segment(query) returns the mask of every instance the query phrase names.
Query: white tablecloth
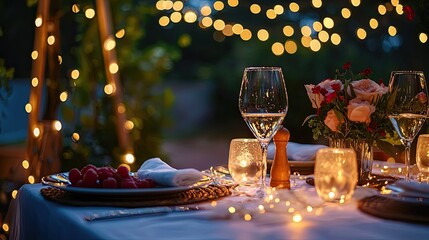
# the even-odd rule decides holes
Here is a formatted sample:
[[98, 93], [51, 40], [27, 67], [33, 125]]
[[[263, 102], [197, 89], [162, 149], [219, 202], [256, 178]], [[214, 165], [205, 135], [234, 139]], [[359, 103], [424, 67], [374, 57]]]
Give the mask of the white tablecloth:
[[[28, 185], [21, 187], [16, 200], [12, 201], [9, 213], [11, 239], [187, 239], [299, 239], [429, 239], [429, 226], [382, 219], [358, 211], [355, 199], [347, 204], [342, 205], [330, 203], [323, 203], [323, 211], [320, 215], [303, 213], [303, 220], [298, 223], [291, 221], [290, 214], [283, 212], [268, 212], [264, 214], [256, 214], [250, 222], [238, 217], [227, 218], [224, 216], [236, 216], [225, 212], [229, 205], [242, 206], [255, 203], [246, 197], [228, 197], [218, 200], [216, 207], [211, 206], [211, 202], [205, 202], [198, 205], [207, 210], [172, 213], [165, 215], [154, 215], [88, 222], [83, 217], [93, 213], [99, 213], [118, 208], [110, 207], [78, 207], [59, 204], [46, 200], [41, 194], [39, 189], [46, 187], [40, 184]], [[295, 195], [320, 202], [314, 188], [303, 181], [299, 181], [293, 189]], [[368, 189], [359, 188], [355, 195], [360, 196], [367, 194]]]

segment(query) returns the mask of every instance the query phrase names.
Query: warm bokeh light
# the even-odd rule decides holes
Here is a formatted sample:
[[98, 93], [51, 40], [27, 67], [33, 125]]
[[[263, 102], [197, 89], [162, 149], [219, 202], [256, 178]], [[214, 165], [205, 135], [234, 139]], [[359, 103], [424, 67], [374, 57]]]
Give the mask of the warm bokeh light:
[[320, 32], [323, 28], [323, 24], [321, 22], [317, 21], [316, 21], [314, 22], [313, 23], [313, 28], [316, 32]]
[[22, 166], [24, 169], [28, 169], [29, 168], [29, 164], [28, 160], [23, 160], [22, 162]]
[[274, 9], [268, 9], [266, 12], [266, 14], [267, 18], [272, 20], [276, 18], [277, 16], [276, 11], [275, 13]]
[[33, 52], [32, 50], [31, 57], [34, 61], [35, 60], [38, 58], [38, 51], [34, 50]]
[[173, 23], [177, 23], [180, 22], [182, 18], [182, 14], [179, 12], [174, 12], [170, 15], [170, 19]]
[[32, 105], [29, 103], [28, 102], [25, 106], [25, 110], [28, 114], [29, 113], [32, 111]]
[[104, 90], [105, 94], [109, 95], [113, 93], [114, 92], [114, 88], [112, 84], [107, 84], [104, 86]]
[[125, 113], [126, 109], [125, 105], [122, 103], [118, 104], [118, 105], [117, 109], [118, 113]]
[[391, 36], [395, 36], [397, 34], [397, 30], [396, 27], [392, 26], [389, 26], [388, 31], [389, 35]]
[[293, 222], [298, 223], [302, 221], [302, 217], [301, 214], [297, 213], [295, 214], [294, 214], [292, 218]]
[[12, 191], [11, 195], [13, 199], [16, 199], [17, 193], [18, 195], [18, 189], [17, 191], [16, 189]]
[[72, 12], [74, 13], [78, 13], [80, 10], [80, 6], [77, 4], [73, 4], [72, 7]]
[[39, 81], [37, 77], [33, 77], [35, 78], [32, 78], [31, 83], [32, 86], [34, 87], [38, 86]]
[[275, 13], [278, 15], [280, 15], [284, 13], [284, 7], [281, 5], [275, 5], [274, 8]]
[[63, 59], [61, 55], [58, 55], [58, 63], [61, 64], [62, 64]]
[[303, 36], [310, 36], [312, 32], [311, 28], [308, 26], [304, 26], [301, 28], [301, 32]]
[[42, 25], [43, 21], [41, 17], [37, 17], [35, 20], [35, 25], [36, 27], [40, 27]]
[[361, 3], [361, 1], [359, 0], [351, 0], [351, 4], [355, 7], [358, 7]]
[[48, 37], [47, 40], [48, 45], [53, 45], [55, 42], [55, 37], [51, 35], [51, 36]]
[[2, 225], [2, 229], [6, 232], [10, 231], [9, 230], [9, 225], [5, 223]]
[[95, 10], [91, 8], [87, 8], [89, 9], [86, 9], [85, 13], [85, 17], [88, 17], [86, 18], [91, 19], [95, 17]]
[[124, 128], [129, 131], [133, 129], [134, 128], [134, 124], [131, 120], [127, 120], [124, 125]]
[[116, 47], [116, 43], [113, 37], [108, 37], [104, 42], [104, 48], [106, 51], [110, 51], [112, 50]]
[[366, 38], [367, 37], [367, 33], [366, 33], [365, 29], [361, 28], [358, 28], [356, 32], [357, 37], [362, 40]]
[[287, 40], [289, 41], [286, 41], [284, 46], [287, 53], [289, 54], [293, 54], [297, 52], [298, 47], [296, 43], [292, 40]]
[[72, 134], [72, 138], [73, 142], [78, 142], [80, 139], [80, 135], [76, 132], [75, 132]]
[[322, 7], [322, 0], [312, 0], [312, 3], [313, 7], [318, 8]]
[[264, 29], [260, 29], [257, 33], [257, 36], [260, 41], [264, 41], [268, 40], [269, 36], [269, 35], [268, 31]]
[[334, 32], [331, 36], [331, 42], [335, 45], [339, 45], [341, 42], [341, 36], [339, 34], [335, 33]]
[[111, 74], [115, 74], [119, 71], [119, 67], [117, 63], [111, 63], [109, 66], [109, 71]]
[[375, 18], [371, 18], [369, 22], [369, 24], [372, 29], [376, 29], [377, 28], [379, 24], [377, 20]]
[[315, 39], [313, 39], [312, 41], [311, 39], [310, 45], [310, 49], [315, 52], [319, 51], [321, 48], [321, 44], [319, 40]]
[[37, 127], [36, 126], [33, 130], [33, 136], [37, 138], [38, 137], [40, 136], [40, 129]]
[[213, 8], [218, 11], [222, 11], [224, 8], [224, 3], [221, 1], [216, 1], [215, 3], [214, 1]]
[[380, 4], [378, 7], [378, 11], [380, 15], [385, 15], [387, 11], [386, 7], [384, 5]]
[[402, 15], [404, 13], [403, 10], [403, 6], [400, 4], [398, 4], [395, 8], [398, 15]]
[[200, 10], [200, 11], [203, 16], [208, 16], [210, 15], [212, 11], [210, 7], [208, 6], [203, 6]]
[[273, 54], [277, 56], [279, 56], [283, 54], [285, 49], [283, 46], [283, 44], [279, 42], [275, 42], [272, 46], [271, 49]]
[[135, 162], [135, 158], [133, 154], [129, 153], [125, 154], [125, 155], [123, 159], [125, 163], [132, 164]]
[[162, 16], [158, 21], [159, 25], [164, 27], [168, 25], [170, 21], [170, 19], [166, 16]]
[[213, 24], [214, 28], [218, 31], [222, 31], [225, 27], [225, 22], [223, 20], [217, 19], [219, 20], [215, 20]]
[[312, 39], [310, 38], [312, 37], [304, 36], [301, 38], [301, 43], [303, 46], [307, 48], [310, 47], [310, 43]]
[[79, 78], [80, 73], [79, 70], [75, 69], [71, 71], [71, 75], [70, 75], [72, 79], [77, 80], [75, 79]]
[[291, 12], [298, 12], [300, 8], [298, 4], [296, 2], [292, 2], [289, 4], [289, 8]]
[[283, 29], [283, 34], [288, 37], [290, 37], [294, 34], [294, 30], [292, 26], [287, 25], [287, 27], [286, 25]]
[[205, 17], [201, 20], [201, 24], [205, 27], [207, 28], [208, 27], [212, 26], [213, 22], [212, 18], [210, 17]]
[[343, 8], [341, 11], [342, 17], [345, 19], [347, 19], [351, 17], [351, 11], [347, 8]]
[[334, 23], [333, 19], [329, 17], [325, 17], [323, 20], [323, 24], [326, 28], [331, 29], [334, 27]]
[[419, 39], [421, 43], [426, 43], [428, 40], [428, 35], [425, 33], [420, 33], [419, 35]]
[[399, 4], [399, 0], [392, 0], [390, 1], [393, 6], [397, 6]]
[[252, 34], [250, 30], [248, 29], [244, 29], [240, 35], [241, 39], [245, 41], [247, 41], [251, 39], [252, 38]]
[[329, 36], [328, 32], [327, 32], [323, 30], [319, 32], [318, 35], [318, 39], [322, 42], [324, 43], [328, 41], [329, 40]]
[[255, 14], [259, 14], [261, 11], [261, 7], [257, 4], [252, 4], [250, 7], [250, 9], [251, 13]]
[[176, 1], [174, 2], [172, 7], [174, 11], [181, 11], [183, 9], [184, 5], [182, 1]]
[[124, 37], [125, 35], [125, 29], [121, 29], [117, 31], [115, 35], [117, 39], [118, 38], [119, 39]]
[[28, 175], [28, 181], [30, 184], [34, 184], [35, 182], [34, 176], [30, 175], [29, 177]]
[[185, 22], [190, 23], [194, 23], [197, 19], [197, 14], [193, 11], [190, 10], [188, 11], [184, 14], [184, 18]]
[[58, 131], [60, 131], [62, 129], [62, 125], [60, 121], [57, 120], [53, 122], [53, 128]]
[[222, 31], [222, 33], [226, 36], [232, 36], [234, 34], [232, 30], [232, 26], [229, 24], [228, 23]]
[[60, 94], [59, 98], [61, 102], [63, 102], [67, 101], [68, 97], [68, 93], [65, 91], [64, 91]]
[[243, 30], [243, 26], [241, 24], [237, 23], [232, 26], [232, 30], [234, 34], [239, 35], [241, 34]]
[[239, 1], [237, 0], [229, 0], [227, 1], [229, 6], [232, 7], [237, 7], [239, 3]]

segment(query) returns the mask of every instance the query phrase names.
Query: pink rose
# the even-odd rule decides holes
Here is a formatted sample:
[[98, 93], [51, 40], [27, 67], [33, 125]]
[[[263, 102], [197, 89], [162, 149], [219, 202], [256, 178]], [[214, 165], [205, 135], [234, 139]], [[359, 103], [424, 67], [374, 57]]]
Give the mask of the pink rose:
[[[342, 82], [339, 80], [335, 80], [327, 79], [316, 85], [316, 86], [312, 84], [304, 85], [306, 89], [307, 93], [308, 96], [312, 104], [312, 107], [318, 109], [321, 105], [321, 104], [325, 99], [324, 95], [326, 95], [335, 92], [339, 85], [339, 89], [342, 90], [343, 88]], [[323, 93], [322, 91], [314, 91], [315, 87], [317, 89], [323, 89]], [[334, 85], [334, 88], [331, 86]], [[321, 94], [324, 93], [326, 94]]]
[[339, 131], [338, 126], [342, 123], [337, 117], [334, 111], [335, 110], [331, 110], [329, 111], [328, 111], [327, 115], [324, 120], [325, 125], [331, 130], [335, 132]]
[[348, 107], [347, 105], [347, 118], [351, 121], [356, 122], [360, 122], [368, 124], [371, 122], [371, 114], [375, 111], [375, 107], [372, 105], [367, 101], [363, 101], [357, 98], [350, 100]]
[[383, 85], [383, 84], [380, 85], [370, 79], [361, 79], [363, 80], [352, 81], [351, 84], [355, 93], [357, 97], [358, 98], [364, 101], [368, 101], [373, 104], [375, 100], [379, 97], [384, 94], [388, 92], [388, 87]]

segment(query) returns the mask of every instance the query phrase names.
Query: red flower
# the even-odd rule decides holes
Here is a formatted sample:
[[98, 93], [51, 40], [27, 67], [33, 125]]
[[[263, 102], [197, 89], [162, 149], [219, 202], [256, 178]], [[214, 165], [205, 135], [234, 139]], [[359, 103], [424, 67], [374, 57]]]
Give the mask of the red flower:
[[329, 103], [333, 102], [337, 97], [337, 92], [333, 92], [327, 95], [326, 96], [326, 102]]
[[343, 69], [348, 70], [351, 68], [351, 62], [348, 62], [343, 65]]
[[415, 16], [415, 12], [413, 10], [409, 5], [405, 5], [404, 7], [403, 5], [403, 11], [405, 14], [408, 20], [410, 21], [414, 20]]
[[341, 88], [340, 84], [336, 83], [337, 84], [332, 84], [331, 87], [335, 92], [337, 92], [341, 90]]
[[372, 75], [372, 71], [373, 72], [371, 68], [368, 68], [364, 69], [361, 73], [363, 76], [368, 77], [371, 73]]

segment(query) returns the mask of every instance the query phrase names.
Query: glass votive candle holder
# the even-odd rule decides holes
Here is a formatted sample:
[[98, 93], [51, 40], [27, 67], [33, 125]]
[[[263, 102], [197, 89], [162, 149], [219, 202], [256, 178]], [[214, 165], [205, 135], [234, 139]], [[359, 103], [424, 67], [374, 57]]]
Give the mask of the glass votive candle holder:
[[422, 179], [426, 181], [429, 180], [429, 134], [420, 134], [417, 141], [416, 154], [416, 163], [418, 167], [420, 174], [424, 179]]
[[230, 143], [228, 165], [229, 172], [233, 180], [238, 184], [242, 186], [257, 186], [262, 176], [263, 163], [262, 158], [262, 151], [260, 143], [257, 139], [238, 138], [236, 139], [232, 139]]
[[314, 171], [315, 186], [317, 193], [324, 201], [345, 203], [351, 199], [357, 183], [357, 169], [356, 154], [352, 148], [324, 148], [317, 151], [315, 162], [315, 173]]

